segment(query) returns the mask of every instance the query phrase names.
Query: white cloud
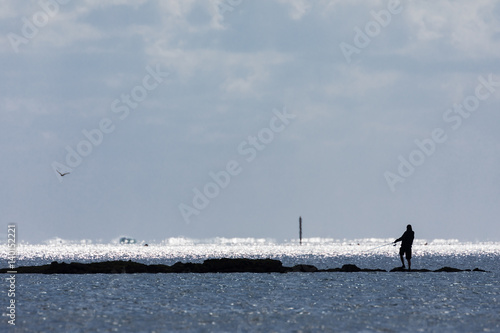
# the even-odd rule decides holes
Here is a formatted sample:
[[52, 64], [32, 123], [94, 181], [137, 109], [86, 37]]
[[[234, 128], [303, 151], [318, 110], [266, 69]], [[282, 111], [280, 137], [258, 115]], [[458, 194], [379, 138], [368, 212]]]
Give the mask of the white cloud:
[[428, 2], [422, 1], [409, 3], [405, 12], [410, 32], [415, 38], [407, 54], [415, 53], [420, 55], [424, 53], [431, 57], [429, 50], [432, 46], [431, 42], [436, 42], [451, 53], [459, 52], [452, 56], [457, 59], [465, 57], [477, 58], [494, 57], [500, 56], [497, 39], [500, 32], [500, 19], [495, 15], [496, 3], [492, 1], [455, 1], [444, 0], [435, 2]]
[[299, 20], [310, 10], [311, 6], [311, 2], [306, 0], [279, 0], [279, 2], [286, 4], [290, 6], [289, 13], [291, 18], [295, 20]]

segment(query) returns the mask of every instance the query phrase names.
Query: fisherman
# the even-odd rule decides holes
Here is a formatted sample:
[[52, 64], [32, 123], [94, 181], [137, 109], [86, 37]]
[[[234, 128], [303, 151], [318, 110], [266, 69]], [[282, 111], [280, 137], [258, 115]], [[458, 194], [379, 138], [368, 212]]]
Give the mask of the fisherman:
[[407, 225], [407, 229], [402, 236], [394, 241], [394, 244], [400, 241], [401, 241], [400, 254], [400, 258], [402, 263], [402, 267], [404, 270], [405, 266], [403, 256], [404, 255], [405, 255], [408, 263], [408, 270], [412, 270], [411, 269], [412, 244], [414, 239], [414, 230], [413, 232], [412, 227], [409, 223], [409, 225]]

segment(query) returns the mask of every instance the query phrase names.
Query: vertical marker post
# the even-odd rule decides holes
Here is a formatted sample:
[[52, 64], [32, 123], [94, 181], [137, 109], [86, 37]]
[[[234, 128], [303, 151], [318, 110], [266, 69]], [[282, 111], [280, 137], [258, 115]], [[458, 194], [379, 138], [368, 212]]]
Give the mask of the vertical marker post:
[[303, 218], [299, 217], [299, 237], [300, 245], [302, 245], [302, 219]]

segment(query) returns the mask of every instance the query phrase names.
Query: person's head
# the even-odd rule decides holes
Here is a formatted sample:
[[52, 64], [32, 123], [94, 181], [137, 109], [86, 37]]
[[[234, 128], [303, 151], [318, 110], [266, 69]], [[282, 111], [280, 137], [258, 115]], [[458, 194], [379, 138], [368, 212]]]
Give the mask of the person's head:
[[412, 227], [409, 223], [407, 226], [407, 231], [412, 231]]

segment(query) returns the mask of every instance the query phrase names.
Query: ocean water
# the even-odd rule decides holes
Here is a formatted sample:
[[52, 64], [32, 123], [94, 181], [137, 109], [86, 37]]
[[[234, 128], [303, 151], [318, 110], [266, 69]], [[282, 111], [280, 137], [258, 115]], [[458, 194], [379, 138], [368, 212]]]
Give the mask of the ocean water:
[[[7, 314], [9, 282], [0, 290], [3, 313], [0, 331], [27, 332], [500, 332], [500, 243], [464, 243], [453, 240], [419, 240], [414, 245], [412, 268], [435, 269], [448, 266], [464, 269], [480, 268], [490, 272], [429, 273], [407, 272], [389, 273], [314, 273], [258, 274], [246, 273], [224, 274], [132, 274], [57, 275], [16, 274], [16, 326], [9, 325]], [[55, 260], [85, 262], [122, 259], [148, 263], [200, 262], [209, 258], [272, 258], [281, 260], [285, 265], [310, 264], [320, 268], [340, 267], [344, 264], [355, 264], [360, 267], [389, 269], [399, 266], [398, 247], [388, 246], [376, 247], [392, 241], [387, 239], [338, 240], [328, 239], [307, 239], [301, 247], [294, 241], [279, 243], [262, 239], [216, 239], [201, 241], [173, 237], [157, 244], [142, 245], [96, 244], [54, 241], [41, 245], [21, 244], [17, 246], [17, 262], [19, 266], [47, 264]], [[7, 253], [2, 254], [2, 267], [7, 267]]]

